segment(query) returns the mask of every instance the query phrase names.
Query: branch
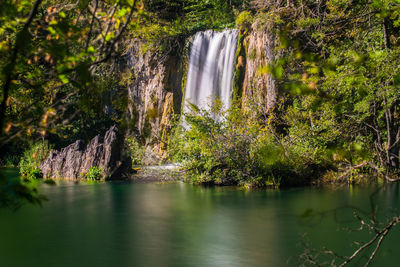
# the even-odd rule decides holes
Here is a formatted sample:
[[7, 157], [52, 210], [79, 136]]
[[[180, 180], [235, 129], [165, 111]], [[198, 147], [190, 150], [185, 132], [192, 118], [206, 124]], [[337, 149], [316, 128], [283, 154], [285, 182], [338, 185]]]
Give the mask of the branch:
[[21, 44], [21, 37], [23, 34], [28, 32], [28, 29], [34, 18], [42, 1], [43, 0], [36, 0], [29, 14], [29, 16], [22, 29], [17, 35], [13, 51], [12, 52], [11, 59], [9, 63], [5, 69], [5, 75], [6, 77], [3, 89], [3, 97], [2, 102], [0, 105], [0, 135], [2, 135], [5, 116], [5, 112], [7, 107], [7, 101], [14, 71], [18, 54], [20, 49], [23, 44]]
[[108, 24], [105, 31], [103, 40], [102, 44], [100, 48], [100, 50], [102, 50], [106, 42], [106, 38], [112, 23], [112, 20], [116, 11], [117, 3], [113, 6], [112, 10], [109, 20]]
[[[94, 21], [95, 19], [98, 6], [98, 2], [99, 1], [95, 0], [95, 5], [92, 16], [89, 32], [87, 36], [85, 51], [87, 51], [89, 46], [89, 43], [91, 38], [93, 27]], [[88, 9], [90, 12], [90, 8], [88, 5]]]
[[344, 262], [340, 265], [340, 267], [344, 266], [350, 262], [365, 249], [372, 245], [379, 237], [379, 240], [375, 249], [371, 254], [371, 255], [368, 261], [364, 266], [368, 266], [371, 262], [374, 257], [375, 257], [376, 253], [380, 247], [384, 238], [386, 237], [388, 233], [393, 227], [394, 226], [400, 222], [400, 216], [398, 216], [393, 218], [385, 228], [380, 231], [369, 241], [360, 247]]
[[102, 63], [108, 60], [111, 56], [112, 51], [115, 45], [118, 41], [125, 30], [130, 22], [133, 14], [135, 10], [135, 7], [136, 1], [134, 1], [127, 19], [125, 23], [122, 27], [120, 31], [114, 39], [111, 45], [108, 52], [104, 58], [96, 61], [92, 63], [92, 66]]

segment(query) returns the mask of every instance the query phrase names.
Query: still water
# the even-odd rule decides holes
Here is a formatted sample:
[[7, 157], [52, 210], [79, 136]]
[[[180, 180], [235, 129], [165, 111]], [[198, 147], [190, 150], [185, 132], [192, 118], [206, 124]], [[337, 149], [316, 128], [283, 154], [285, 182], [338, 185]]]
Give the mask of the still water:
[[[347, 255], [355, 249], [352, 240], [365, 240], [369, 235], [349, 232], [342, 227], [359, 226], [351, 221], [352, 211], [343, 207], [352, 206], [369, 209], [369, 198], [373, 189], [360, 187], [335, 189], [305, 188], [282, 190], [245, 191], [230, 188], [205, 188], [182, 183], [162, 184], [126, 183], [76, 184], [69, 182], [58, 182], [57, 186], [42, 185], [41, 190], [49, 199], [42, 207], [27, 205], [16, 212], [0, 209], [0, 266], [169, 266], [299, 266], [298, 257], [304, 249], [302, 241], [307, 240], [316, 248], [327, 247]], [[383, 248], [372, 266], [396, 266], [400, 256], [400, 231], [396, 229], [384, 242]], [[381, 211], [390, 216], [399, 206], [399, 186], [395, 185], [379, 192], [376, 197]], [[319, 216], [301, 216], [311, 210]]]

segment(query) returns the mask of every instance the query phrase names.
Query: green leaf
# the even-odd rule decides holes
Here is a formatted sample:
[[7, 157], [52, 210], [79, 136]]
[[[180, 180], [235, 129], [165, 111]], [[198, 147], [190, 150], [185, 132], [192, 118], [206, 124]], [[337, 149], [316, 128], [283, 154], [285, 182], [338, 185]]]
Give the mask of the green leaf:
[[94, 53], [95, 52], [95, 48], [93, 46], [89, 46], [87, 50], [88, 53]]
[[58, 76], [61, 81], [65, 84], [69, 83], [69, 80], [65, 74], [61, 74]]

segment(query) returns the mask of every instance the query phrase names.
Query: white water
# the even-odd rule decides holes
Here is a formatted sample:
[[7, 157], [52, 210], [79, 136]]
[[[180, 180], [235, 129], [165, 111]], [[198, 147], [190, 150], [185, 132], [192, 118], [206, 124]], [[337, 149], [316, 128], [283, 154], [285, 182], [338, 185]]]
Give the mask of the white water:
[[[231, 103], [233, 87], [233, 73], [238, 34], [238, 30], [226, 30], [222, 32], [216, 32], [209, 30], [204, 32], [198, 32], [195, 36], [190, 55], [189, 65], [185, 95], [185, 104], [189, 102], [206, 109], [213, 103], [216, 98], [220, 99], [223, 104], [224, 109], [228, 109]], [[185, 108], [186, 112], [190, 110]]]

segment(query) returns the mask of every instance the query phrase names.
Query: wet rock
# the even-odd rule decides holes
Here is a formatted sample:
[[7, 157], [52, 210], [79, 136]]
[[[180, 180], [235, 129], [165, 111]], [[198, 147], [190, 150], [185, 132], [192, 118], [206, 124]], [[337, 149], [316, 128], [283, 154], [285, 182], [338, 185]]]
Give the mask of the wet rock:
[[58, 151], [54, 150], [51, 151], [48, 158], [41, 164], [41, 169], [45, 178], [64, 178], [73, 179], [84, 178], [84, 175], [91, 167], [96, 166], [102, 170], [104, 178], [111, 179], [116, 178], [115, 175], [121, 164], [120, 142], [117, 126], [112, 126], [106, 133], [103, 140], [100, 140], [100, 136], [98, 135], [91, 140], [89, 144], [85, 147], [83, 141], [79, 140], [72, 144]]

